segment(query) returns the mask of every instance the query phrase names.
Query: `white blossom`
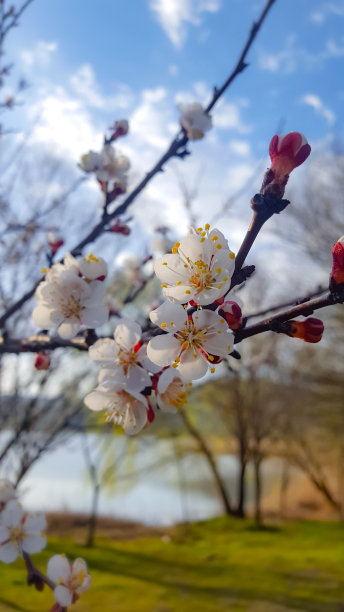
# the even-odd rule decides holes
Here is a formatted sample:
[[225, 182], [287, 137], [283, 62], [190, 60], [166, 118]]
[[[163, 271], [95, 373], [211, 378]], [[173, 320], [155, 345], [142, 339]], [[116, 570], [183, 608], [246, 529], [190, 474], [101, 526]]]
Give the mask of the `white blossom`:
[[100, 375], [101, 381], [113, 376], [115, 371], [120, 371], [125, 378], [127, 387], [139, 391], [151, 385], [151, 379], [147, 371], [156, 372], [160, 369], [147, 358], [147, 346], [140, 343], [142, 332], [140, 325], [129, 319], [122, 319], [120, 323], [116, 326], [114, 334], [114, 340], [110, 338], [100, 339], [93, 345], [89, 349], [89, 357], [101, 365], [103, 369]]
[[186, 403], [187, 399], [186, 387], [184, 382], [177, 373], [174, 368], [167, 368], [160, 374], [156, 390], [156, 396], [158, 407], [165, 412], [174, 413]]
[[85, 397], [84, 401], [87, 407], [94, 411], [106, 410], [105, 418], [106, 422], [113, 422], [116, 424], [121, 425], [127, 434], [132, 435], [138, 433], [144, 426], [147, 422], [147, 409], [148, 409], [146, 397], [136, 390], [128, 387], [126, 378], [121, 371], [117, 371], [111, 376], [104, 377], [99, 386], [92, 392]]
[[185, 104], [180, 103], [178, 106], [180, 114], [180, 123], [186, 132], [187, 136], [189, 140], [198, 140], [203, 138], [205, 132], [211, 129], [212, 125], [212, 118], [206, 113], [201, 104], [197, 103]]
[[214, 370], [213, 365], [219, 362], [233, 350], [233, 336], [224, 319], [210, 309], [198, 310], [191, 315], [187, 314], [186, 310], [180, 305], [174, 305], [165, 301], [160, 307], [150, 313], [151, 321], [169, 333], [157, 336], [151, 339], [147, 347], [147, 355], [153, 362], [162, 367], [170, 365], [176, 369], [185, 380], [192, 380], [202, 378], [207, 371], [210, 363], [212, 373]]
[[91, 583], [91, 577], [87, 572], [87, 565], [83, 559], [78, 558], [71, 564], [65, 556], [56, 554], [48, 561], [47, 570], [47, 574], [50, 579], [57, 584], [54, 590], [54, 596], [56, 601], [60, 606], [67, 607], [76, 601], [80, 594], [90, 589]]
[[89, 281], [81, 278], [78, 262], [68, 253], [63, 262], [55, 264], [47, 272], [45, 280], [40, 283], [35, 293], [36, 299], [38, 303], [33, 312], [33, 322], [42, 329], [48, 329], [57, 328], [58, 335], [63, 338], [73, 338], [78, 332], [81, 325], [91, 328], [95, 328], [105, 323], [108, 317], [108, 310], [103, 303], [105, 288], [104, 283], [98, 280]]
[[162, 283], [163, 294], [171, 302], [182, 304], [192, 300], [201, 305], [208, 305], [224, 295], [229, 289], [235, 265], [235, 254], [229, 249], [227, 241], [219, 230], [215, 229], [209, 231], [209, 225], [205, 224], [205, 229], [201, 228], [190, 228], [190, 232], [181, 242], [177, 242], [172, 250], [172, 254], [167, 254], [155, 261], [154, 269], [156, 274]]
[[0, 561], [7, 563], [11, 563], [16, 560], [19, 555], [23, 555], [24, 552], [30, 554], [39, 552], [46, 546], [46, 537], [45, 532], [46, 524], [45, 517], [42, 513], [28, 514], [24, 512], [20, 504], [14, 500], [9, 500], [0, 516]]
[[90, 150], [88, 154], [83, 155], [79, 164], [80, 168], [87, 173], [94, 173], [99, 181], [106, 182], [112, 182], [124, 192], [126, 191], [128, 178], [127, 174], [130, 167], [129, 159], [124, 155], [116, 155], [115, 149], [110, 144], [106, 144], [101, 152], [99, 153]]
[[78, 263], [81, 274], [88, 280], [99, 280], [103, 281], [107, 275], [107, 265], [104, 259], [100, 257], [95, 257], [91, 252], [87, 257], [83, 257]]

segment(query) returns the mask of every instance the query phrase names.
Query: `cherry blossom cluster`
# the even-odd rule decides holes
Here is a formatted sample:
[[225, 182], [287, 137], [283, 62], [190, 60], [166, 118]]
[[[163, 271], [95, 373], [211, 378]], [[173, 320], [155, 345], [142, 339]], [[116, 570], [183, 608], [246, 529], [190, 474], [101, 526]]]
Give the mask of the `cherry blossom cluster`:
[[80, 594], [88, 590], [91, 585], [91, 578], [87, 572], [87, 567], [84, 559], [78, 558], [71, 565], [64, 555], [55, 555], [48, 561], [47, 570], [47, 577], [34, 567], [29, 556], [39, 552], [46, 547], [46, 520], [43, 513], [29, 513], [24, 510], [16, 498], [16, 491], [12, 483], [3, 478], [0, 482], [0, 561], [7, 564], [14, 562], [19, 557], [24, 558], [30, 571], [29, 584], [34, 583], [38, 589], [42, 590], [45, 582], [54, 590], [55, 604], [51, 609], [55, 612], [61, 612], [69, 605], [76, 602]]
[[144, 427], [154, 420], [153, 400], [157, 408], [165, 412], [176, 412], [187, 400], [187, 386], [178, 374], [171, 368], [163, 369], [152, 362], [147, 355], [147, 344], [142, 343], [142, 329], [136, 322], [129, 319], [122, 319], [115, 329], [114, 339], [110, 338], [100, 339], [88, 349], [90, 358], [100, 365], [97, 388], [85, 397], [85, 405], [93, 411], [105, 411], [105, 420], [122, 426], [127, 434], [132, 435], [138, 433]]
[[151, 312], [150, 319], [154, 324], [159, 326], [164, 333], [151, 339], [147, 348], [148, 358], [161, 367], [171, 366], [177, 370], [184, 380], [189, 381], [202, 378], [210, 368], [211, 373], [215, 371], [214, 365], [219, 363], [233, 350], [234, 338], [231, 329], [235, 329], [242, 317], [240, 305], [229, 295], [227, 301], [223, 298], [229, 291], [235, 266], [235, 257], [222, 233], [216, 229], [211, 230], [207, 223], [204, 228], [190, 228], [189, 234], [172, 248], [172, 253], [159, 258], [155, 263], [155, 272], [161, 282], [163, 294], [168, 300]]
[[130, 168], [130, 161], [124, 154], [118, 155], [111, 143], [128, 133], [129, 129], [129, 125], [127, 120], [115, 121], [114, 127], [110, 128], [111, 132], [110, 138], [105, 139], [104, 146], [100, 152], [96, 152], [92, 150], [82, 156], [78, 166], [86, 173], [93, 173], [103, 188], [105, 185], [110, 184], [114, 197], [127, 191], [128, 177], [128, 172]]
[[92, 254], [79, 260], [75, 259], [69, 252], [64, 258], [63, 263], [56, 263], [49, 270], [45, 270], [45, 279], [39, 285], [35, 293], [37, 305], [33, 311], [33, 322], [40, 328], [46, 330], [57, 328], [58, 335], [62, 338], [69, 339], [75, 337], [81, 327], [94, 328], [101, 326], [108, 319], [108, 310], [103, 303], [105, 292], [104, 280], [107, 274], [107, 266], [104, 260], [96, 257]]

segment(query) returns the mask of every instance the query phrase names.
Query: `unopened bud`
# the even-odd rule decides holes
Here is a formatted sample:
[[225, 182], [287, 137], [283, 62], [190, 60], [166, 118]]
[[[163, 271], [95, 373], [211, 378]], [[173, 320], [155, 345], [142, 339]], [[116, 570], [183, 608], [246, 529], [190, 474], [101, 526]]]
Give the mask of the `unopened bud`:
[[120, 137], [127, 135], [127, 134], [129, 130], [129, 124], [127, 120], [119, 120], [115, 122], [113, 126], [109, 128], [112, 132], [110, 138], [111, 141], [113, 141]]
[[48, 231], [47, 237], [48, 243], [52, 253], [55, 254], [62, 245], [63, 247], [64, 242], [63, 238], [54, 234], [55, 233], [49, 232]]
[[48, 370], [51, 362], [49, 354], [42, 351], [35, 354], [35, 358], [34, 365], [37, 370]]
[[275, 135], [272, 139], [269, 148], [269, 152], [272, 164], [271, 165], [271, 169], [274, 173], [275, 179], [291, 174], [291, 171], [303, 163], [307, 158], [311, 152], [311, 148], [306, 138], [300, 132], [292, 132], [281, 136]]
[[132, 232], [131, 231], [130, 227], [126, 224], [122, 222], [117, 218], [116, 218], [113, 224], [110, 226], [109, 231], [110, 231], [114, 233], [118, 233], [124, 235], [128, 235]]
[[219, 315], [223, 317], [226, 321], [230, 329], [234, 330], [239, 328], [242, 324], [242, 312], [240, 306], [236, 302], [232, 301], [225, 301], [221, 306], [218, 312]]
[[100, 257], [95, 257], [91, 252], [87, 257], [83, 257], [79, 262], [79, 268], [81, 273], [87, 280], [91, 281], [95, 280], [104, 281], [107, 275], [107, 265], [104, 259]]
[[282, 199], [289, 176], [292, 170], [303, 163], [310, 154], [311, 148], [306, 139], [300, 132], [293, 132], [281, 136], [275, 135], [270, 142], [269, 151], [271, 159], [271, 167], [265, 174], [263, 184], [261, 190], [261, 194], [270, 198], [277, 199]]
[[306, 342], [312, 343], [316, 343], [320, 341], [322, 337], [324, 329], [324, 323], [319, 319], [310, 317], [303, 321], [298, 321], [292, 320], [287, 322], [287, 329], [286, 333], [290, 336], [299, 338]]
[[344, 236], [342, 236], [336, 243], [333, 247], [332, 251], [333, 263], [330, 279], [330, 287], [336, 286], [344, 283]]

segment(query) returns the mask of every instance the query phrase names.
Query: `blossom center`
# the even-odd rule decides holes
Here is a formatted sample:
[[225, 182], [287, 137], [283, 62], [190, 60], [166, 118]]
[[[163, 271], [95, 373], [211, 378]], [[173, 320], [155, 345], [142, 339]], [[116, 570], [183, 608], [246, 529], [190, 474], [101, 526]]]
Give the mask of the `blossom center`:
[[23, 525], [18, 525], [20, 526], [12, 526], [9, 531], [9, 538], [12, 543], [18, 548], [20, 548], [20, 544], [22, 540], [26, 537], [26, 534]]
[[183, 383], [179, 379], [175, 378], [170, 384], [164, 393], [161, 394], [161, 398], [164, 403], [171, 405], [179, 409], [183, 407], [183, 406], [187, 401], [187, 395], [184, 389]]
[[82, 307], [80, 301], [73, 296], [68, 296], [68, 298], [62, 298], [61, 303], [61, 309], [63, 316], [67, 319], [75, 317], [79, 319], [81, 318]]
[[134, 348], [129, 350], [123, 349], [121, 348], [118, 353], [118, 355], [119, 365], [123, 367], [125, 375], [129, 374], [128, 373], [129, 368], [131, 365], [135, 365], [137, 361], [137, 353]]
[[204, 340], [204, 331], [200, 330], [196, 330], [194, 323], [188, 320], [188, 325], [186, 329], [178, 331], [177, 336], [178, 340], [183, 344], [182, 351], [186, 350], [189, 348], [200, 348]]

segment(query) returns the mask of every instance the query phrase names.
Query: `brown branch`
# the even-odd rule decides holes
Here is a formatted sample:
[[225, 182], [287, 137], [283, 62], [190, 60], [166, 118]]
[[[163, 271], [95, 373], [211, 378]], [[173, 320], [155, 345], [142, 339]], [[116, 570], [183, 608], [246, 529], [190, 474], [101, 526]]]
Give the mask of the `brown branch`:
[[23, 554], [23, 558], [25, 562], [27, 569], [28, 574], [27, 579], [28, 584], [30, 587], [33, 583], [39, 591], [43, 590], [45, 584], [49, 586], [53, 591], [56, 587], [56, 584], [36, 568], [32, 561], [30, 556], [24, 552]]
[[[84, 247], [98, 238], [106, 229], [106, 227], [111, 220], [125, 213], [127, 209], [155, 175], [162, 171], [165, 164], [168, 160], [176, 156], [183, 158], [186, 153], [186, 147], [188, 139], [184, 131], [180, 130], [169, 146], [167, 150], [151, 170], [146, 175], [138, 185], [116, 209], [110, 214], [104, 215], [103, 218], [75, 248], [71, 251], [72, 255], [79, 255]], [[247, 41], [236, 65], [229, 77], [219, 89], [215, 88], [212, 98], [205, 110], [209, 112], [233, 81], [247, 66], [244, 61], [248, 52], [252, 45], [269, 11], [276, 0], [268, 0], [268, 1], [257, 22], [254, 22], [250, 31]], [[40, 279], [34, 287], [8, 309], [0, 318], [0, 328], [3, 328], [6, 321], [11, 316], [29, 299], [33, 296], [36, 288], [42, 279]]]
[[273, 312], [279, 310], [292, 306], [302, 304], [310, 300], [311, 298], [319, 296], [328, 291], [328, 287], [319, 287], [315, 291], [311, 293], [304, 297], [296, 298], [274, 306], [269, 307], [263, 310], [245, 316], [245, 321], [246, 321], [252, 318], [256, 318]]
[[213, 107], [217, 101], [224, 92], [230, 85], [235, 78], [239, 74], [249, 65], [245, 61], [247, 54], [263, 23], [275, 0], [268, 0], [265, 7], [260, 16], [257, 22], [254, 22], [251, 28], [250, 34], [242, 52], [236, 65], [232, 73], [225, 82], [220, 89], [215, 88], [213, 97], [211, 101], [205, 109], [208, 114]]
[[234, 332], [235, 338], [235, 344], [249, 337], [268, 331], [283, 332], [283, 327], [281, 324], [299, 316], [310, 316], [314, 311], [339, 303], [343, 303], [344, 299], [344, 295], [329, 293], [324, 297], [314, 298], [285, 311], [272, 316], [266, 319], [248, 327], [240, 329]]

